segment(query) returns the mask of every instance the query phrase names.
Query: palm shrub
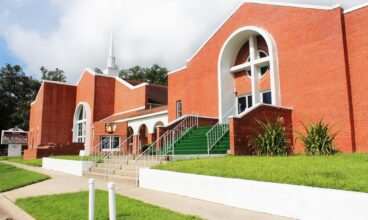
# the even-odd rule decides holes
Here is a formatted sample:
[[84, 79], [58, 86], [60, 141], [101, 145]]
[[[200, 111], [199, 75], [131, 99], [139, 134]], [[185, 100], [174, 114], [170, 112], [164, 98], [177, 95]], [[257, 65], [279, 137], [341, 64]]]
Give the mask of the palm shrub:
[[332, 132], [332, 126], [325, 122], [324, 123], [322, 119], [315, 123], [310, 123], [307, 125], [303, 124], [306, 134], [305, 136], [299, 133], [298, 134], [299, 138], [305, 146], [305, 152], [309, 155], [331, 155], [339, 151], [335, 148], [334, 140], [336, 137], [337, 133]]
[[279, 117], [274, 121], [267, 120], [266, 118], [265, 122], [258, 120], [256, 121], [260, 127], [260, 132], [257, 132], [251, 139], [249, 143], [254, 150], [257, 155], [265, 155], [269, 156], [280, 155], [288, 155], [290, 148], [290, 144], [291, 142], [288, 135], [288, 129], [289, 128], [285, 127], [283, 118]]

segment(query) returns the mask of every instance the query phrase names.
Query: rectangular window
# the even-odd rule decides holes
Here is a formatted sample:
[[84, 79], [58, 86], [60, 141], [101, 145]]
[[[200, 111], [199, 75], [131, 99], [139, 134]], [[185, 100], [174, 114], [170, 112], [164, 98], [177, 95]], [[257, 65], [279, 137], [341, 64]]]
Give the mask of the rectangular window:
[[118, 149], [120, 144], [120, 137], [116, 136], [101, 136], [100, 140], [101, 140], [100, 144], [100, 148], [102, 151], [106, 151], [111, 150]]
[[272, 104], [272, 100], [271, 91], [264, 91], [266, 92], [262, 92], [262, 103], [268, 104]]
[[182, 115], [182, 102], [183, 101], [179, 100], [177, 101], [176, 102], [176, 118], [180, 118]]
[[252, 107], [252, 95], [250, 94], [246, 95], [243, 96], [239, 97], [238, 98], [238, 114], [242, 113], [242, 112], [251, 107]]

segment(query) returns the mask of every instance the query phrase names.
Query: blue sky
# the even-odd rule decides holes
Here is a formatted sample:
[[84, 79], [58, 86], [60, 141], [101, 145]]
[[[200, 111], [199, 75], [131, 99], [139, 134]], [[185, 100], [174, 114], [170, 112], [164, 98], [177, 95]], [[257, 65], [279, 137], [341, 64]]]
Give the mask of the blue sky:
[[[51, 69], [58, 67], [65, 70], [68, 82], [75, 82], [85, 67], [93, 68], [95, 67], [104, 68], [108, 51], [109, 40], [111, 32], [114, 36], [116, 57], [119, 67], [126, 68], [136, 65], [149, 66], [155, 63], [174, 69], [185, 65], [185, 61], [190, 57], [236, 7], [243, 0], [2, 0], [0, 4], [0, 67], [6, 63], [21, 64], [27, 74], [39, 77], [39, 68], [43, 65]], [[330, 6], [339, 3], [346, 9], [366, 2], [366, 0], [279, 0], [277, 1]]]

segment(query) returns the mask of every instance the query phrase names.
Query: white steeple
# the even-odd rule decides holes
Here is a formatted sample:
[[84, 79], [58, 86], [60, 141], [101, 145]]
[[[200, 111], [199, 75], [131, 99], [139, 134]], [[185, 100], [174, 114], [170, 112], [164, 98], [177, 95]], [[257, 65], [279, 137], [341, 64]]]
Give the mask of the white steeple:
[[103, 73], [108, 75], [117, 76], [119, 75], [119, 71], [118, 67], [115, 62], [114, 52], [113, 37], [112, 32], [111, 34], [111, 38], [109, 51], [109, 55], [107, 59], [107, 67], [103, 72]]

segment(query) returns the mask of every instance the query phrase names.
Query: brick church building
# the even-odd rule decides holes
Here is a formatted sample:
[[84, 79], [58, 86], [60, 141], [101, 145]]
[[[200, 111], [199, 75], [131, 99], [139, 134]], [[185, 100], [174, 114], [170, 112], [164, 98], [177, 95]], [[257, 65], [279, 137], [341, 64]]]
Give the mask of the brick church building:
[[[254, 127], [256, 119], [264, 117], [272, 118], [281, 116], [293, 131], [303, 132], [303, 124], [322, 119], [331, 124], [338, 135], [335, 141], [338, 148], [344, 152], [368, 152], [368, 119], [367, 114], [368, 104], [366, 100], [368, 81], [368, 4], [344, 10], [338, 4], [330, 7], [322, 6], [247, 1], [241, 4], [191, 57], [182, 68], [172, 71], [168, 75], [168, 87], [119, 79], [112, 46], [111, 45], [107, 68], [101, 75], [85, 68], [77, 84], [72, 84], [44, 81], [36, 98], [31, 107], [29, 138], [29, 146], [25, 154], [28, 158], [39, 157], [53, 147], [54, 153], [76, 149], [85, 149], [88, 154], [97, 151], [118, 149], [140, 154], [143, 145], [155, 143], [166, 133], [178, 128], [186, 118], [195, 116], [197, 127], [206, 127], [202, 133], [207, 135], [206, 153], [219, 152], [223, 149], [216, 151], [217, 144], [227, 137], [229, 153], [237, 155], [252, 153], [248, 146], [249, 136]], [[298, 153], [304, 150], [300, 141], [296, 140], [294, 134], [294, 151]], [[182, 150], [190, 145], [181, 145], [176, 147], [177, 142], [172, 142], [172, 149]], [[222, 128], [220, 135], [214, 133], [214, 140], [210, 133]], [[204, 153], [198, 148], [190, 151], [194, 154]], [[122, 142], [127, 143], [125, 147], [120, 146]]]

